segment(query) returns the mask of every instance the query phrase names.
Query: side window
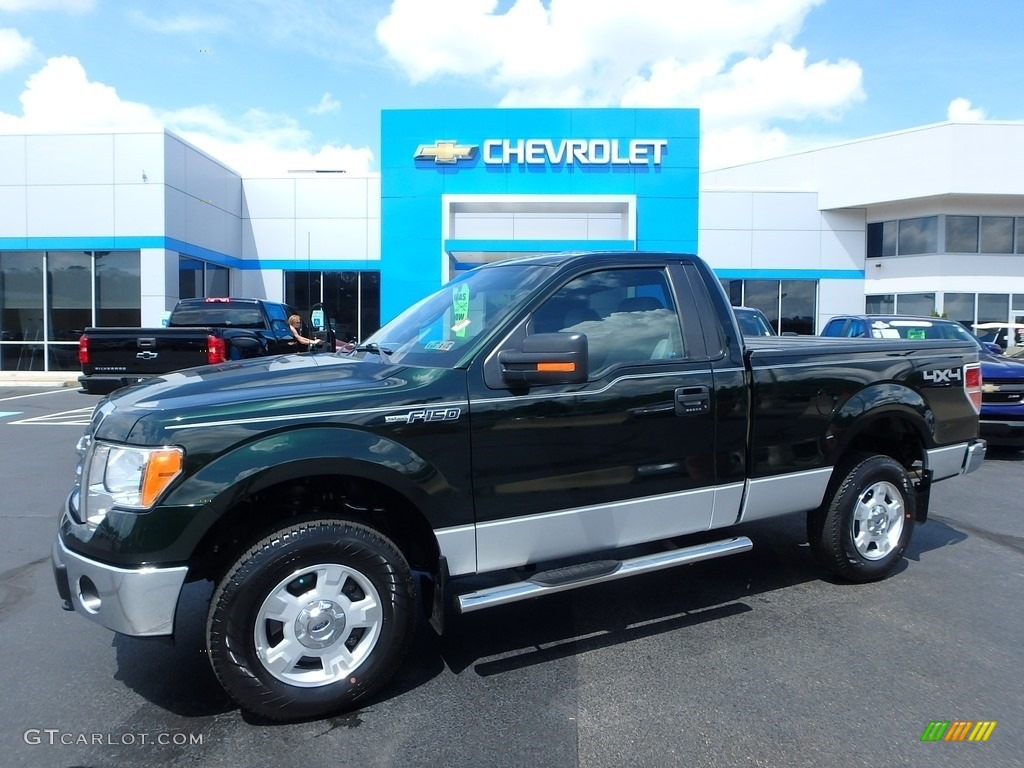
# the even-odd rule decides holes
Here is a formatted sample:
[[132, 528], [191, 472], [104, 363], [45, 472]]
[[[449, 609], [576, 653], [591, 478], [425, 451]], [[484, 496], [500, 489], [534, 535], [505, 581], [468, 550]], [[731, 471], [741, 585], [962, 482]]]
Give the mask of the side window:
[[267, 314], [271, 321], [273, 327], [277, 327], [274, 321], [279, 320], [286, 322], [287, 318], [286, 312], [286, 308], [282, 305], [274, 303], [265, 303], [265, 307]]
[[867, 329], [862, 321], [856, 320], [851, 321], [846, 334], [849, 337], [868, 337]]
[[658, 268], [639, 269], [617, 269], [588, 273], [569, 282], [535, 311], [529, 326], [529, 333], [578, 332], [586, 334], [588, 340], [590, 372], [599, 372], [615, 365], [648, 363], [653, 361], [685, 357], [679, 316], [673, 301], [666, 272]]

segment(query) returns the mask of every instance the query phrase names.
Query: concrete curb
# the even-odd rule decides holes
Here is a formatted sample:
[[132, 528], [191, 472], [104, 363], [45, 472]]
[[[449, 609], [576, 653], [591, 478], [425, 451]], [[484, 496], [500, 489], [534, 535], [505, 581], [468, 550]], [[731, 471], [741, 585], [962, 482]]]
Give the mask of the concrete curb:
[[56, 388], [81, 388], [77, 378], [77, 373], [73, 374], [57, 372], [0, 372], [0, 387], [33, 387]]

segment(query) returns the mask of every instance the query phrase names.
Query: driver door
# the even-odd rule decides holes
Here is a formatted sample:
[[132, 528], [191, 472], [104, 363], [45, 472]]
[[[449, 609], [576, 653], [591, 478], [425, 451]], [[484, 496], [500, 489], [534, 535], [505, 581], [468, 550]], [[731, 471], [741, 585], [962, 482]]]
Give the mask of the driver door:
[[[615, 269], [599, 269], [574, 278], [556, 290], [470, 373], [472, 452], [477, 530], [478, 571], [486, 571], [705, 530], [710, 526], [714, 509], [715, 461], [715, 389], [697, 314], [682, 269], [662, 264]], [[584, 333], [588, 342], [588, 379], [582, 383], [519, 387], [503, 382], [499, 358], [503, 350], [517, 350], [529, 334], [555, 332]]]

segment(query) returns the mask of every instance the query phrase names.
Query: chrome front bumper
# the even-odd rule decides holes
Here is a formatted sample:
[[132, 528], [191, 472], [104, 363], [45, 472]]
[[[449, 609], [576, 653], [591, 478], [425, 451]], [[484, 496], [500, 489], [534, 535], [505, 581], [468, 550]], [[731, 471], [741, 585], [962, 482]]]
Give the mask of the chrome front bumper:
[[124, 569], [91, 560], [67, 549], [58, 537], [52, 548], [52, 565], [58, 591], [67, 609], [72, 609], [105, 627], [121, 634], [143, 637], [172, 635], [178, 598], [187, 574], [188, 567]]

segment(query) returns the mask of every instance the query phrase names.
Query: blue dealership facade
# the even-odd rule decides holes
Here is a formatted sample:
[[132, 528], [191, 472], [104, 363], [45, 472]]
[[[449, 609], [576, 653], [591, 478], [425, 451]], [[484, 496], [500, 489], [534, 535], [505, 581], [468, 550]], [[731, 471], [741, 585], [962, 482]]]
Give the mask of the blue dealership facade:
[[697, 249], [699, 121], [698, 110], [662, 109], [444, 109], [387, 111], [382, 115], [381, 170], [381, 312], [388, 318], [464, 269], [495, 259], [556, 250], [661, 250], [693, 252]]

